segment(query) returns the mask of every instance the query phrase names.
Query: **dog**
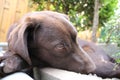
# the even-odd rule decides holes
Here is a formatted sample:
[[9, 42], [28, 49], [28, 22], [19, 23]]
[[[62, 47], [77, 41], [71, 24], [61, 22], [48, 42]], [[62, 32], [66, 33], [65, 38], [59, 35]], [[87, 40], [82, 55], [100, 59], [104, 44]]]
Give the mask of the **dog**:
[[120, 77], [120, 71], [119, 69], [113, 70], [115, 64], [116, 63], [112, 62], [112, 58], [107, 55], [104, 51], [95, 45], [95, 44], [84, 41], [78, 38], [77, 37], [77, 32], [75, 28], [69, 20], [69, 18], [64, 14], [56, 12], [48, 11], [42, 11], [38, 12], [33, 12], [29, 13], [24, 16], [17, 22], [10, 27], [8, 31], [7, 39], [8, 45], [8, 49], [4, 55], [3, 57], [0, 57], [1, 63], [5, 63], [4, 64], [1, 69], [1, 74], [5, 74], [14, 72], [19, 71], [33, 67], [46, 67], [46, 66], [67, 70], [77, 72], [84, 74], [87, 74], [92, 73], [102, 77]]

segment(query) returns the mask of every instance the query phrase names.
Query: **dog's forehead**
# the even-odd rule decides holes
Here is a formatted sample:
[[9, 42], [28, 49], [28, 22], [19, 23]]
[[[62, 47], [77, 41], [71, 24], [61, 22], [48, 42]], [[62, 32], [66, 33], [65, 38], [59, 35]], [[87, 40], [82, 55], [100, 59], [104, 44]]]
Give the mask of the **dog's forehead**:
[[52, 17], [53, 16], [49, 17], [48, 15], [49, 18], [45, 20], [44, 20], [43, 24], [44, 22], [44, 26], [48, 27], [50, 29], [56, 30], [60, 32], [60, 33], [64, 33], [64, 35], [67, 34], [74, 36], [76, 36], [77, 32], [75, 28], [71, 23], [71, 22], [66, 19], [66, 18], [61, 16], [60, 18], [60, 16], [56, 16]]
[[52, 29], [61, 30], [62, 33], [63, 31], [67, 33], [67, 32], [72, 35], [76, 36], [77, 34], [77, 32], [75, 28], [70, 21], [69, 21], [67, 16], [63, 14], [55, 12], [47, 11], [43, 11], [41, 12], [35, 12], [31, 14], [29, 14], [29, 16], [30, 18], [35, 20], [37, 23], [38, 24], [43, 23], [41, 24], [45, 26], [43, 27], [47, 26], [45, 27], [49, 27], [49, 29]]

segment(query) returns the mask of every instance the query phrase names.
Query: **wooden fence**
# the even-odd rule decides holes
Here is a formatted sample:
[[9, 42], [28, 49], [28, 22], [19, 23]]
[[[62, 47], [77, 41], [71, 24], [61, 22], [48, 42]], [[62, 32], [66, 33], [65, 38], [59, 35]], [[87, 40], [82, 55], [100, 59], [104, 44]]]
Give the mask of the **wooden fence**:
[[11, 24], [18, 20], [21, 16], [27, 12], [28, 6], [28, 0], [0, 0], [0, 42], [2, 42], [6, 41], [6, 34], [8, 29]]

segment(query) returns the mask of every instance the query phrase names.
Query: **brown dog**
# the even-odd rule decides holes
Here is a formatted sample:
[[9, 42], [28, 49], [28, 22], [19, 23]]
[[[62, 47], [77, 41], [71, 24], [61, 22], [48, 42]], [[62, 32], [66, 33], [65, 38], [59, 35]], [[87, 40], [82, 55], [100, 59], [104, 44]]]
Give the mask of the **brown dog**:
[[[77, 36], [77, 32], [73, 25], [70, 23], [66, 15], [60, 13], [48, 11], [42, 11], [40, 12], [34, 12], [26, 14], [20, 21], [12, 25], [8, 32], [8, 37], [7, 35], [8, 43], [8, 47], [9, 49], [1, 59], [3, 60], [2, 63], [4, 63], [2, 70], [3, 73], [8, 73], [13, 72], [24, 69], [31, 66], [43, 66], [41, 65], [49, 66], [62, 69], [73, 71], [87, 74], [90, 73], [94, 73], [100, 76], [105, 77], [119, 77], [118, 75], [120, 74], [119, 69], [115, 71], [113, 71], [114, 66], [115, 64], [110, 61], [111, 58], [105, 54], [103, 54], [104, 52], [99, 51], [99, 47], [97, 48], [98, 50], [96, 50], [96, 45], [80, 40], [78, 42]], [[104, 61], [102, 63], [101, 60], [101, 56], [102, 57]], [[107, 61], [106, 65], [102, 65]], [[15, 66], [11, 64], [16, 64]], [[10, 58], [13, 57], [14, 55], [14, 58]]]

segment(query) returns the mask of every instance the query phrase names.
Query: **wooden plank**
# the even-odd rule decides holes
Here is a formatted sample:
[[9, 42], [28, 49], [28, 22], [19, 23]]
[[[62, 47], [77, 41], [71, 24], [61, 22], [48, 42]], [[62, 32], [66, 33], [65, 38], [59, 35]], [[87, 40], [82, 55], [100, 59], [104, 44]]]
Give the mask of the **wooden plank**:
[[0, 0], [0, 43], [2, 41], [6, 41], [6, 36], [9, 26], [16, 21], [24, 14], [27, 12], [28, 2], [28, 0], [11, 0], [13, 1], [9, 0]]
[[9, 20], [10, 24], [9, 22], [8, 27], [14, 22], [16, 9], [17, 3], [18, 0], [11, 0], [13, 1], [9, 0], [11, 5], [10, 8], [10, 22]]
[[4, 40], [3, 39], [5, 40], [5, 35], [4, 37], [5, 33], [5, 28], [7, 24], [8, 21], [7, 21], [9, 18], [8, 14], [9, 12], [8, 13], [9, 8], [9, 4], [8, 0], [2, 0], [2, 4], [0, 5], [2, 5], [1, 10], [1, 14], [0, 19], [1, 17], [0, 26], [0, 40]]
[[28, 5], [28, 0], [18, 0], [16, 8], [16, 10], [15, 14], [16, 12], [15, 21], [19, 19], [20, 19], [20, 17], [24, 15], [27, 11]]
[[15, 1], [17, 0], [13, 0], [13, 2], [9, 0], [3, 0], [4, 4], [3, 7], [2, 16], [1, 29], [1, 33], [2, 31], [1, 36], [1, 41], [6, 41], [6, 36], [8, 28], [10, 25], [11, 19], [12, 21], [11, 15], [13, 11], [11, 10], [14, 10], [15, 5], [13, 5], [17, 3]]
[[2, 39], [2, 32], [3, 34], [1, 27], [2, 29], [2, 23], [3, 13], [3, 9], [4, 1], [2, 0], [0, 0], [0, 42]]

